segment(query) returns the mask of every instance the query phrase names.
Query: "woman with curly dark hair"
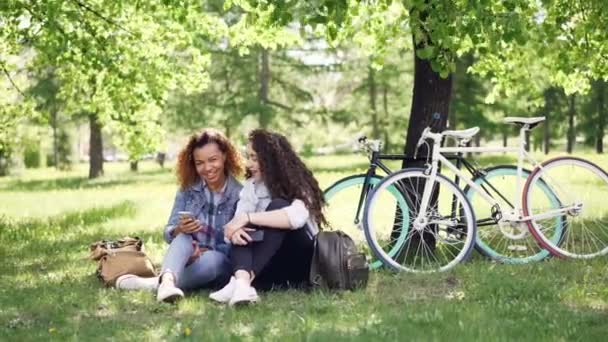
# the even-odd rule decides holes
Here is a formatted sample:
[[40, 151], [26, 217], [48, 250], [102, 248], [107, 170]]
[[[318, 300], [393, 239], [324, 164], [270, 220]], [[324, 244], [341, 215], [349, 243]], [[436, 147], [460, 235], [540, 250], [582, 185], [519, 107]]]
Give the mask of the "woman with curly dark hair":
[[219, 131], [208, 128], [197, 134], [192, 135], [186, 145], [179, 154], [176, 170], [179, 187], [167, 225], [164, 230], [164, 238], [170, 245], [163, 262], [160, 278], [142, 278], [131, 275], [123, 276], [117, 280], [117, 287], [127, 289], [146, 288], [157, 291], [157, 301], [172, 301], [183, 297], [184, 291], [225, 284], [230, 274], [230, 265], [228, 257], [229, 246], [224, 240], [223, 226], [234, 217], [238, 195], [242, 188], [241, 184], [234, 178], [242, 173], [243, 169], [238, 152], [231, 142]]
[[256, 288], [263, 289], [286, 287], [306, 287], [313, 253], [313, 238], [317, 234], [319, 225], [325, 225], [326, 221], [322, 211], [325, 203], [322, 191], [312, 173], [297, 155], [286, 138], [282, 135], [257, 128], [249, 134], [247, 149], [247, 179], [240, 194], [240, 199], [235, 216], [224, 228], [225, 239], [232, 242], [233, 246], [231, 253], [234, 275], [223, 289], [210, 294], [211, 299], [232, 305], [245, 302], [254, 302], [258, 300]]

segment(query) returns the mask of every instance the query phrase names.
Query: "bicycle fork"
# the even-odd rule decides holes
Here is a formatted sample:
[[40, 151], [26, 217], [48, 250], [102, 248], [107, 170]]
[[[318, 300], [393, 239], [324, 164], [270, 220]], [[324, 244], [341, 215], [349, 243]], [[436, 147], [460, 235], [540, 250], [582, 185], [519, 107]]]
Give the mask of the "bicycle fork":
[[360, 219], [361, 215], [361, 211], [363, 207], [370, 190], [371, 190], [371, 181], [375, 173], [377, 166], [374, 161], [376, 156], [372, 155], [372, 162], [366, 174], [364, 182], [358, 203], [357, 208], [356, 214], [354, 219], [354, 223], [359, 229], [363, 228], [360, 225], [361, 220]]
[[434, 186], [436, 182], [438, 167], [438, 158], [440, 141], [433, 139], [433, 149], [430, 167], [425, 170], [425, 174], [428, 172], [429, 177], [425, 181], [422, 197], [418, 214], [414, 220], [412, 225], [414, 229], [420, 232], [429, 224], [428, 215], [426, 215], [432, 196], [433, 196]]

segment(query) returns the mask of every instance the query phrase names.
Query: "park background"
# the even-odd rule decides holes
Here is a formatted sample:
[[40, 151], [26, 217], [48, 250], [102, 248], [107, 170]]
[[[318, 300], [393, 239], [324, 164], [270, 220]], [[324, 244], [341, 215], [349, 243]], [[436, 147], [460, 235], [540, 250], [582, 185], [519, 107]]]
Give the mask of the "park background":
[[[124, 293], [102, 288], [93, 275], [95, 265], [86, 259], [86, 246], [99, 238], [141, 235], [153, 260], [159, 263], [166, 247], [161, 236], [175, 192], [174, 157], [188, 135], [203, 127], [217, 127], [242, 147], [249, 130], [261, 126], [286, 134], [325, 188], [342, 177], [365, 170], [366, 156], [353, 153], [353, 138], [360, 133], [383, 141], [385, 151], [410, 154], [423, 128], [431, 124], [435, 129], [481, 127], [472, 144], [515, 144], [516, 128], [501, 122], [505, 116], [545, 116], [548, 120], [530, 133], [528, 146], [538, 159], [566, 153], [583, 156], [608, 169], [608, 157], [604, 156], [608, 67], [608, 18], [602, 1], [401, 1], [124, 1], [108, 0], [28, 1], [8, 0], [0, 4], [0, 256], [0, 339], [17, 340], [62, 339], [278, 339], [282, 340], [419, 339], [599, 339], [607, 333], [608, 289], [606, 259], [587, 261], [552, 260], [530, 265], [499, 265], [479, 258], [448, 273], [429, 275], [395, 274], [383, 270], [373, 273], [369, 288], [360, 292], [306, 294], [293, 291], [268, 295], [260, 306], [236, 310], [211, 305], [203, 292], [174, 306], [157, 304], [150, 293]], [[513, 163], [511, 156], [478, 157], [480, 164]], [[163, 166], [154, 161], [162, 153], [166, 159]]]

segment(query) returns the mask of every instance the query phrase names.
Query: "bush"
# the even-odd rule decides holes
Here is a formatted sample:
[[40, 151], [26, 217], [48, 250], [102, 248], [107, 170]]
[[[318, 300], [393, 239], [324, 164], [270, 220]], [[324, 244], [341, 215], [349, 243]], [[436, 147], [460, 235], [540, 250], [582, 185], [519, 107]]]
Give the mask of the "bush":
[[40, 148], [39, 144], [35, 144], [31, 143], [32, 144], [26, 144], [24, 151], [24, 157], [23, 155], [24, 164], [26, 168], [39, 168], [41, 165], [41, 159]]
[[300, 152], [302, 156], [306, 158], [314, 155], [314, 146], [310, 143], [306, 142], [302, 147], [302, 149]]
[[10, 162], [10, 156], [7, 155], [4, 150], [0, 148], [0, 176], [6, 176], [9, 174]]
[[54, 154], [52, 150], [50, 152], [47, 156], [47, 166], [52, 167], [56, 166], [60, 170], [68, 170], [72, 169], [72, 152], [71, 148], [70, 137], [68, 133], [65, 129], [61, 129], [58, 131], [57, 142], [57, 151], [58, 165], [55, 165]]

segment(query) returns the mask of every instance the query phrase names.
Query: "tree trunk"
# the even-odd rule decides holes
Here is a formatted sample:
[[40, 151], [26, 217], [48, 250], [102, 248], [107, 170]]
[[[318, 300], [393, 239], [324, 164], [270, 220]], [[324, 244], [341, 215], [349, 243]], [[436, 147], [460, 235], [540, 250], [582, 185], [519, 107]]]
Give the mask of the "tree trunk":
[[0, 177], [6, 176], [9, 174], [10, 162], [10, 154], [6, 153], [4, 149], [0, 148]]
[[[452, 91], [452, 74], [443, 79], [436, 73], [432, 69], [429, 61], [418, 58], [414, 53], [415, 67], [412, 103], [404, 153], [409, 157], [413, 157], [417, 143], [424, 129], [429, 126], [435, 132], [443, 131], [447, 123]], [[421, 238], [420, 234], [412, 236], [405, 250], [419, 250], [424, 247], [434, 251], [436, 240], [433, 231], [437, 231], [437, 227], [430, 227], [424, 230]], [[424, 157], [413, 163], [404, 160], [401, 167], [423, 167], [426, 161]], [[419, 150], [418, 156], [426, 156], [429, 152], [425, 144]], [[425, 184], [418, 184], [412, 192], [421, 194]], [[436, 203], [439, 193], [438, 189], [433, 194], [430, 203]], [[392, 235], [395, 239], [398, 232], [394, 230]], [[426, 246], [422, 247], [423, 242]]]
[[384, 150], [386, 151], [390, 151], [391, 147], [390, 137], [389, 132], [389, 127], [387, 127], [389, 121], [388, 102], [388, 88], [386, 84], [383, 87], [383, 100], [384, 118], [383, 122], [384, 122], [383, 128], [384, 136]]
[[232, 129], [229, 118], [224, 121], [224, 125], [225, 133], [227, 138], [230, 139], [232, 134]]
[[375, 78], [375, 71], [370, 65], [368, 68], [369, 95], [370, 105], [372, 120], [372, 139], [379, 139], [379, 130], [377, 110], [376, 104], [377, 92]]
[[[432, 130], [436, 132], [443, 131], [446, 127], [450, 105], [452, 85], [452, 77], [450, 74], [445, 80], [432, 70], [429, 61], [414, 56], [415, 62], [415, 70], [412, 103], [404, 152], [408, 157], [413, 157], [417, 144], [422, 132], [426, 127], [430, 126]], [[424, 166], [424, 160], [420, 162], [412, 163], [403, 162], [402, 167], [411, 166]], [[419, 155], [426, 155], [427, 152], [424, 144], [419, 151]]]
[[503, 147], [507, 147], [508, 145], [508, 132], [504, 130], [503, 129], [502, 134]]
[[[447, 127], [452, 130], [456, 130], [457, 123], [458, 117], [456, 110], [456, 106], [450, 106], [449, 110]], [[452, 86], [451, 93], [456, 95], [459, 80], [462, 76], [460, 65], [461, 64], [457, 64], [457, 71], [452, 76]], [[456, 146], [456, 142], [455, 139], [447, 139], [447, 146]]]
[[270, 115], [268, 106], [269, 90], [270, 75], [269, 58], [269, 54], [267, 49], [261, 49], [260, 68], [260, 80], [259, 99], [262, 106], [259, 113], [259, 125], [263, 128], [267, 128], [270, 121]]
[[166, 157], [166, 153], [164, 152], [158, 152], [156, 157], [156, 161], [157, 161], [161, 168], [164, 168], [164, 165]]
[[572, 153], [574, 147], [575, 141], [575, 129], [574, 125], [575, 109], [575, 95], [571, 95], [570, 98], [569, 105], [568, 122], [567, 145], [567, 153]]
[[[227, 66], [224, 70], [225, 92], [226, 95], [230, 94], [231, 89], [230, 88], [231, 84], [230, 73], [228, 68]], [[230, 139], [231, 137], [232, 132], [231, 115], [226, 115], [224, 122], [225, 133], [227, 138]]]
[[51, 124], [53, 132], [53, 164], [57, 170], [58, 168], [59, 170], [58, 149], [57, 128], [57, 114], [58, 114], [54, 107], [51, 110]]
[[89, 159], [89, 178], [91, 179], [96, 178], [103, 175], [103, 146], [101, 130], [101, 126], [99, 122], [96, 114], [89, 114], [90, 134]]
[[137, 172], [138, 170], [138, 161], [131, 161], [130, 164], [130, 170], [133, 172]]
[[605, 81], [599, 80], [596, 84], [598, 96], [598, 123], [596, 141], [596, 152], [600, 154], [604, 152], [603, 148], [604, 128], [605, 128], [606, 116], [604, 105], [605, 100], [604, 95], [605, 97]]
[[[543, 142], [544, 148], [544, 154], [549, 154], [551, 145], [550, 136], [551, 136], [549, 118], [549, 111], [546, 110], [545, 113], [544, 130], [544, 138], [543, 136], [544, 144]], [[545, 104], [546, 106], [546, 101]]]

